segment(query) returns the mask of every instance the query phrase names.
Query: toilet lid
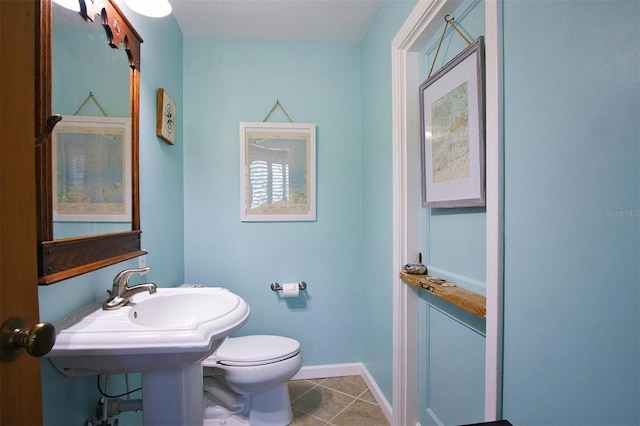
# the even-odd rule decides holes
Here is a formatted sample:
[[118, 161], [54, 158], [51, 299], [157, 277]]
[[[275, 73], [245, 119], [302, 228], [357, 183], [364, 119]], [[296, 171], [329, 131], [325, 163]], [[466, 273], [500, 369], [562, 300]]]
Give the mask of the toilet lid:
[[293, 339], [280, 336], [264, 335], [255, 335], [230, 338], [226, 339], [213, 355], [218, 363], [225, 365], [236, 366], [247, 366], [262, 365], [271, 363], [286, 359], [295, 355], [299, 352], [300, 348], [299, 342]]

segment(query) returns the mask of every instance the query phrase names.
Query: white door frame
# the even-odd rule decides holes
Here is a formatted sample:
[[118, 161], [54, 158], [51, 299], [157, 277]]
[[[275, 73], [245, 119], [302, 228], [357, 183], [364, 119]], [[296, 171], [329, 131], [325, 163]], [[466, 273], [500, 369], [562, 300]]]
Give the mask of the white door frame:
[[[421, 204], [420, 189], [420, 148], [418, 142], [420, 138], [418, 87], [419, 83], [418, 53], [429, 39], [441, 28], [445, 16], [454, 12], [462, 0], [419, 1], [392, 42], [393, 198], [393, 324], [393, 424], [397, 426], [418, 425], [418, 314], [419, 298], [417, 289], [402, 282], [398, 276], [403, 264], [416, 261], [419, 250], [418, 227]], [[485, 421], [501, 419], [502, 385], [502, 297], [503, 275], [503, 201], [502, 60], [502, 0], [486, 0], [485, 4], [486, 136], [485, 142], [486, 158], [486, 230], [487, 234], [486, 257], [486, 294], [487, 300], [485, 386]]]

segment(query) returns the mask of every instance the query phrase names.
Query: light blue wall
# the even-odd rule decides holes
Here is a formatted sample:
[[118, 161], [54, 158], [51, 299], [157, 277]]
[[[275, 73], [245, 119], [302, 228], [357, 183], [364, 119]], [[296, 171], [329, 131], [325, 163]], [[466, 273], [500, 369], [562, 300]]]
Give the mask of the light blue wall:
[[391, 42], [415, 5], [416, 1], [382, 1], [380, 6], [360, 46], [360, 74], [362, 121], [362, 193], [363, 201], [362, 216], [363, 238], [362, 254], [363, 288], [359, 298], [364, 317], [363, 362], [388, 401], [392, 402], [392, 358], [393, 354], [392, 337], [393, 327], [392, 304], [392, 233], [393, 229], [392, 204], [392, 181], [391, 60]]
[[[251, 318], [238, 334], [278, 334], [300, 340], [306, 365], [356, 362], [362, 359], [363, 286], [362, 281], [362, 172], [359, 62], [357, 45], [346, 44], [227, 39], [189, 36], [184, 39], [185, 159], [185, 268], [187, 281], [227, 287], [251, 305]], [[278, 99], [295, 122], [316, 123], [317, 130], [317, 222], [241, 223], [239, 189], [239, 121], [263, 121]], [[300, 281], [307, 282], [308, 288], [299, 298], [285, 301], [269, 288], [273, 280], [282, 283]], [[279, 110], [269, 121], [288, 121]]]
[[[75, 12], [53, 3], [52, 11], [54, 24], [52, 30], [52, 78], [55, 83], [52, 88], [52, 110], [55, 114], [74, 115], [77, 111], [78, 115], [103, 116], [102, 112], [96, 104], [96, 101], [109, 117], [130, 117], [130, 108], [128, 83], [130, 78], [127, 55], [120, 50], [104, 48], [105, 42], [104, 28], [96, 22], [86, 22]], [[84, 103], [90, 92], [94, 94], [94, 99]], [[77, 55], [82, 55], [83, 61], [78, 64]]]
[[[141, 49], [140, 167], [142, 245], [149, 251], [147, 263], [153, 270], [143, 277], [162, 286], [174, 286], [184, 281], [183, 214], [183, 194], [182, 111], [182, 35], [174, 18], [152, 19], [142, 17], [132, 12], [124, 5], [120, 5], [144, 40]], [[52, 367], [47, 359], [42, 360], [42, 383], [45, 426], [82, 425], [87, 418], [95, 417], [94, 410], [99, 398], [95, 376], [71, 378], [62, 375]], [[49, 286], [39, 288], [40, 317], [42, 321], [56, 322], [73, 311], [97, 299], [104, 299], [116, 273], [123, 269], [137, 267], [138, 262], [134, 259]], [[178, 104], [178, 137], [174, 146], [170, 146], [155, 136], [156, 91], [158, 87], [164, 87]], [[124, 376], [112, 376], [111, 392], [118, 393], [124, 391]], [[121, 421], [130, 424], [141, 424], [141, 414], [132, 414], [121, 417]], [[139, 386], [139, 376], [134, 374], [131, 378], [131, 388]], [[139, 282], [137, 278], [132, 278], [132, 283]]]
[[639, 240], [640, 44], [640, 4], [636, 1], [507, 1], [504, 6], [505, 185], [504, 414], [514, 425], [587, 425], [640, 424], [639, 359], [640, 320], [639, 315]]

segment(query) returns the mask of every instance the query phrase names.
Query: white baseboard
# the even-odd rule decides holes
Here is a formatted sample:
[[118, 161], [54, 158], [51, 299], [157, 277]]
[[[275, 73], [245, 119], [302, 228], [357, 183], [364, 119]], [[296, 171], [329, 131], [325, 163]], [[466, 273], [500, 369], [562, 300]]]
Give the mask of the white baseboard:
[[377, 402], [390, 424], [392, 424], [393, 412], [391, 404], [388, 401], [364, 365], [362, 365], [362, 371], [361, 376], [367, 385], [373, 396]]
[[373, 396], [383, 412], [388, 421], [392, 424], [392, 408], [391, 406], [363, 363], [354, 363], [334, 364], [311, 366], [303, 366], [301, 369], [291, 380], [314, 379], [355, 375], [360, 375], [367, 385]]
[[299, 372], [291, 380], [309, 379], [313, 379], [354, 375], [361, 375], [364, 368], [363, 363], [345, 363], [343, 364], [333, 364], [310, 366], [303, 366]]

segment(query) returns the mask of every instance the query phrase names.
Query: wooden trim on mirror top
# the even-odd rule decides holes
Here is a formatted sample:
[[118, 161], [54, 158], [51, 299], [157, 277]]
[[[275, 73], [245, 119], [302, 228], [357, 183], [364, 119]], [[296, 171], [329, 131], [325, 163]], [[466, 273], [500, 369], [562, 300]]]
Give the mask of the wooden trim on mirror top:
[[[48, 285], [136, 257], [146, 254], [141, 248], [140, 214], [139, 207], [139, 138], [140, 60], [140, 45], [143, 40], [113, 0], [94, 0], [87, 2], [80, 0], [81, 10], [78, 19], [94, 21], [98, 18], [105, 29], [107, 45], [117, 49], [122, 43], [129, 60], [131, 70], [130, 85], [132, 156], [132, 231], [125, 232], [54, 240], [53, 236], [52, 189], [52, 152], [50, 139], [45, 143], [36, 147], [35, 153], [36, 169], [38, 252], [38, 285]], [[36, 58], [36, 136], [40, 134], [52, 112], [52, 0], [39, 0], [40, 9], [37, 39], [39, 46]], [[83, 52], [78, 52], [78, 58], [82, 58]]]

